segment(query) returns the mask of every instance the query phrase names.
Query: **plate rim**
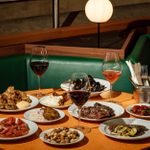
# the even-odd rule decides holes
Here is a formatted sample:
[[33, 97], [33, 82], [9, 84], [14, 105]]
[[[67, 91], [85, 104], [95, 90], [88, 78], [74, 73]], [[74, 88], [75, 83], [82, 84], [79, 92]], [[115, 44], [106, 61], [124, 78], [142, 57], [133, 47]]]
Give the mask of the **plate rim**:
[[64, 118], [65, 117], [65, 113], [61, 110], [53, 108], [54, 109], [60, 114], [60, 118], [54, 120], [50, 120], [40, 121], [32, 120], [28, 119], [26, 115], [28, 114], [26, 113], [29, 113], [31, 111], [40, 109], [42, 108], [34, 108], [32, 109], [31, 109], [25, 112], [23, 115], [26, 120], [29, 120], [36, 123], [43, 124], [47, 124], [55, 122], [60, 120]]
[[[6, 137], [2, 138], [4, 137], [0, 137], [0, 141], [5, 141], [10, 140], [8, 141], [13, 140], [17, 140], [25, 138], [31, 136], [36, 133], [38, 129], [38, 125], [34, 122], [23, 118], [13, 117], [16, 119], [20, 119], [26, 123], [27, 124], [28, 124], [29, 129], [30, 129], [28, 134], [16, 137], [8, 137], [8, 138]], [[6, 118], [0, 118], [0, 122], [1, 121], [4, 119], [8, 119]]]
[[[116, 115], [112, 117], [108, 118], [98, 119], [93, 119], [85, 118], [81, 117], [82, 120], [88, 121], [95, 122], [99, 121], [100, 122], [112, 119], [117, 118], [121, 116], [125, 113], [125, 109], [120, 105], [112, 102], [101, 101], [95, 100], [96, 101], [92, 100], [90, 100], [86, 102], [89, 103], [89, 102], [92, 103], [96, 103], [96, 102], [104, 104], [103, 105], [107, 104], [111, 104], [115, 105], [120, 108], [120, 109], [122, 113], [121, 114], [116, 116]], [[70, 109], [71, 109], [72, 106], [73, 108], [73, 104], [75, 108], [76, 107], [78, 107], [74, 104], [73, 103], [68, 109], [69, 114], [76, 118], [78, 118], [78, 116], [74, 115], [73, 114]], [[111, 108], [114, 110], [112, 107]], [[86, 106], [86, 103], [85, 104]]]
[[34, 97], [36, 96], [28, 95], [27, 93], [27, 95], [30, 99], [32, 101], [30, 106], [23, 109], [9, 110], [4, 109], [0, 109], [0, 112], [7, 113], [15, 113], [25, 111], [35, 107], [39, 104], [39, 102], [38, 98]]
[[79, 140], [76, 141], [71, 143], [64, 143], [66, 144], [62, 143], [52, 143], [45, 139], [44, 139], [43, 135], [45, 134], [43, 133], [46, 133], [55, 129], [62, 128], [64, 127], [57, 127], [55, 128], [50, 128], [41, 132], [39, 136], [40, 139], [44, 142], [51, 145], [60, 146], [65, 146], [75, 144], [83, 140], [85, 136], [83, 133], [83, 132], [80, 131], [80, 130], [72, 128], [69, 128], [69, 130], [77, 131], [78, 132], [80, 136]]
[[[101, 92], [105, 91], [110, 90], [110, 84], [107, 80], [98, 78], [94, 78], [95, 81], [100, 82], [100, 81], [103, 82], [107, 83], [109, 86], [104, 89], [104, 90], [96, 92], [91, 92], [91, 96], [100, 94]], [[60, 86], [63, 90], [68, 91], [67, 89], [62, 87], [62, 84], [66, 82], [67, 84], [67, 81], [63, 81], [60, 85]]]
[[[106, 132], [106, 128], [108, 128], [109, 121], [110, 122], [119, 120], [123, 119], [121, 120], [138, 120], [142, 122], [144, 121], [150, 124], [150, 122], [146, 120], [137, 118], [116, 118], [114, 119], [108, 120], [104, 122], [99, 125], [99, 130], [102, 134], [106, 136], [114, 139], [123, 140], [127, 141], [128, 139], [128, 141], [139, 140], [145, 139], [150, 137], [150, 134], [146, 135], [148, 136], [142, 137], [144, 136], [140, 137], [142, 136], [134, 137], [125, 137], [117, 136], [109, 134]], [[149, 127], [147, 132], [150, 132], [150, 128]], [[144, 123], [143, 126], [145, 126]]]
[[41, 102], [45, 99], [43, 98], [50, 96], [48, 95], [46, 96], [45, 96], [41, 98], [40, 97], [39, 104], [40, 104], [47, 107], [57, 108], [60, 109], [67, 108], [71, 105], [72, 105], [72, 103], [67, 105], [58, 106], [56, 105], [46, 105]]
[[126, 112], [135, 117], [140, 118], [146, 119], [150, 119], [150, 115], [147, 116], [135, 114], [136, 113], [131, 112], [132, 107], [135, 105], [145, 105], [150, 106], [150, 104], [146, 103], [134, 103], [136, 104], [132, 104], [126, 107]]

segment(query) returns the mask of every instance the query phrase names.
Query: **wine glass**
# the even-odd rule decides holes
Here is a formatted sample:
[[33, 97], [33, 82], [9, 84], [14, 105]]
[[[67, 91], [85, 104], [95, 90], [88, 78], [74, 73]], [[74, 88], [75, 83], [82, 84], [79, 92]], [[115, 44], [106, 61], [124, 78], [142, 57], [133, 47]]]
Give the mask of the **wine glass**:
[[89, 79], [86, 73], [73, 73], [69, 82], [69, 95], [72, 101], [74, 102], [78, 109], [78, 125], [74, 127], [74, 128], [78, 129], [83, 132], [85, 133], [90, 132], [90, 128], [86, 127], [80, 125], [81, 115], [81, 109], [83, 105], [87, 102], [90, 95], [90, 84]]
[[118, 53], [114, 52], [107, 52], [102, 65], [102, 73], [106, 80], [110, 82], [110, 99], [112, 96], [112, 86], [118, 79], [121, 76], [122, 68], [119, 58]]
[[30, 66], [33, 72], [37, 75], [38, 79], [38, 93], [35, 95], [38, 97], [44, 96], [43, 95], [40, 91], [40, 77], [44, 74], [47, 69], [49, 65], [49, 62], [47, 58], [47, 50], [45, 46], [37, 46], [33, 47], [30, 59]]

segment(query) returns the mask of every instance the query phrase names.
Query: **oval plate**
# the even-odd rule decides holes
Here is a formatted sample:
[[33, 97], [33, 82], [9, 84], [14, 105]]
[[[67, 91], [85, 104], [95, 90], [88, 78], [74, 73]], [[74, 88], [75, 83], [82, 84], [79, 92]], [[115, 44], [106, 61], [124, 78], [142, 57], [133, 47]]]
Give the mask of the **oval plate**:
[[24, 117], [25, 119], [33, 121], [37, 123], [42, 123], [42, 124], [55, 122], [64, 118], [65, 117], [65, 113], [63, 111], [56, 109], [55, 110], [59, 113], [60, 117], [56, 119], [52, 120], [47, 120], [45, 119], [43, 120], [39, 118], [38, 120], [30, 117], [29, 118], [30, 114], [35, 113], [38, 115], [38, 111], [39, 112], [41, 108], [36, 108], [34, 109], [29, 110], [24, 113]]
[[[28, 125], [29, 129], [29, 130], [28, 134], [22, 136], [14, 137], [0, 137], [0, 140], [6, 141], [11, 140], [16, 140], [28, 137], [32, 135], [37, 132], [38, 128], [37, 124], [31, 121], [24, 119], [20, 119], [23, 121]], [[5, 119], [7, 118], [0, 118], [0, 122], [1, 121]]]
[[146, 116], [137, 114], [132, 112], [132, 110], [133, 106], [137, 105], [142, 106], [140, 105], [145, 105], [149, 107], [150, 107], [150, 104], [144, 103], [136, 103], [138, 104], [129, 105], [126, 109], [127, 112], [131, 115], [135, 117], [146, 119], [150, 119], [150, 115]]
[[[91, 92], [90, 97], [98, 96], [99, 94], [105, 91], [111, 90], [110, 89], [110, 83], [107, 81], [102, 79], [96, 78], [93, 79], [97, 82], [98, 82], [106, 87], [104, 90], [96, 92]], [[70, 82], [66, 81], [62, 83], [61, 84], [60, 86], [63, 90], [68, 91], [69, 87], [69, 83]]]
[[4, 109], [0, 109], [0, 112], [15, 113], [27, 110], [32, 108], [38, 105], [39, 104], [39, 100], [35, 97], [30, 95], [28, 95], [31, 101], [31, 102], [30, 106], [23, 109], [9, 110]]
[[[143, 139], [148, 138], [150, 137], [150, 122], [146, 120], [134, 118], [116, 118], [118, 119], [114, 119], [106, 121], [101, 124], [100, 124], [99, 128], [100, 132], [107, 136], [115, 139], [124, 140], [139, 140]], [[125, 137], [114, 135], [111, 134], [109, 128], [109, 126], [115, 125], [116, 124], [124, 124], [135, 125], [133, 124], [138, 125], [140, 125], [145, 126], [148, 130], [149, 131], [144, 131], [146, 132], [142, 135], [137, 136], [133, 137]]]
[[72, 103], [70, 103], [66, 105], [52, 105], [49, 103], [44, 102], [48, 99], [49, 99], [50, 102], [49, 96], [45, 96], [41, 98], [39, 102], [41, 105], [54, 108], [61, 108], [59, 109], [64, 108], [65, 108], [69, 107]]
[[[98, 101], [89, 101], [83, 106], [94, 106], [95, 103], [99, 103], [103, 105], [108, 106], [114, 110], [115, 116], [103, 118], [101, 119], [93, 119], [85, 118], [81, 117], [82, 120], [91, 121], [103, 121], [114, 118], [118, 117], [124, 114], [124, 109], [121, 105], [114, 103], [110, 102], [106, 102], [102, 101], [104, 102], [100, 101], [102, 102]], [[68, 108], [68, 112], [73, 116], [77, 118], [78, 118], [78, 115], [77, 110], [78, 110], [76, 105], [74, 104], [73, 104]]]
[[51, 142], [48, 140], [44, 138], [44, 134], [47, 133], [51, 132], [53, 130], [58, 128], [52, 128], [47, 130], [46, 130], [42, 132], [39, 136], [39, 137], [43, 142], [53, 145], [58, 145], [56, 146], [65, 145], [71, 145], [79, 142], [83, 140], [84, 138], [84, 134], [80, 131], [76, 129], [70, 128], [68, 129], [72, 131], [77, 131], [79, 134], [79, 139], [74, 142], [70, 143], [55, 143]]

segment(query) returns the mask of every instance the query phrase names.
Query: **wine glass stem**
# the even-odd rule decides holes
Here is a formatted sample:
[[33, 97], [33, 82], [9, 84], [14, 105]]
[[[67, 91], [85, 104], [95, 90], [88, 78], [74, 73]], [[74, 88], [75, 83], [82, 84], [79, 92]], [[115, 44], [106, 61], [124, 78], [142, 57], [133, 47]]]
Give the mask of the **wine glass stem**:
[[38, 90], [40, 90], [40, 76], [38, 76]]
[[112, 97], [112, 84], [110, 84], [110, 95], [109, 95], [111, 99]]
[[78, 127], [80, 127], [81, 115], [81, 108], [78, 108], [78, 116], [79, 114], [78, 121]]

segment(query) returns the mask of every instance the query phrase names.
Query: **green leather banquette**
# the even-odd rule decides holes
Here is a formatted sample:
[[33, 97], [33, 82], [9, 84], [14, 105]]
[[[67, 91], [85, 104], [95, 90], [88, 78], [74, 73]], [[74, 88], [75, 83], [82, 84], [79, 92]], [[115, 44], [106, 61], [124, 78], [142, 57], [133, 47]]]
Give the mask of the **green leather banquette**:
[[[48, 69], [45, 74], [41, 77], [41, 87], [44, 88], [59, 88], [61, 83], [66, 80], [70, 77], [72, 73], [77, 72], [84, 72], [93, 76], [94, 77], [99, 78], [103, 78], [101, 71], [102, 60], [97, 58], [85, 58], [81, 57], [61, 56], [50, 56], [48, 57], [49, 61], [49, 65]], [[15, 55], [17, 56], [12, 56], [2, 57], [0, 60], [0, 66], [1, 70], [0, 72], [1, 76], [0, 80], [0, 92], [4, 91], [7, 87], [11, 85], [15, 86], [16, 89], [25, 90], [37, 89], [38, 85], [37, 77], [33, 72], [30, 67], [29, 61], [30, 57], [30, 55]], [[131, 75], [124, 61], [122, 61], [123, 69], [122, 75], [121, 76], [114, 86], [114, 89], [121, 91], [132, 92], [132, 86], [127, 78]]]
[[[64, 56], [48, 56], [49, 61], [49, 65], [48, 69], [45, 74], [41, 77], [41, 87], [44, 88], [59, 88], [61, 83], [69, 78], [73, 72], [77, 72], [81, 71], [91, 75], [94, 77], [99, 78], [104, 78], [102, 75], [101, 71], [102, 59], [95, 58], [91, 58]], [[16, 89], [24, 90], [28, 90], [37, 89], [37, 77], [32, 71], [30, 67], [29, 61], [30, 55], [25, 54], [27, 55], [16, 55], [4, 57], [0, 57], [0, 92], [4, 92], [9, 85], [15, 86]], [[146, 63], [149, 64], [149, 56], [147, 53], [150, 48], [150, 35], [146, 34], [147, 35], [142, 35], [138, 40], [133, 49], [128, 57], [124, 60], [122, 60], [122, 64], [123, 68], [122, 74], [118, 81], [114, 84], [113, 88], [118, 91], [131, 92], [133, 91], [133, 87], [129, 80], [130, 72], [125, 62], [128, 59], [132, 60], [133, 62], [142, 61], [142, 63]], [[142, 51], [144, 51], [147, 55], [145, 56], [144, 57]]]

